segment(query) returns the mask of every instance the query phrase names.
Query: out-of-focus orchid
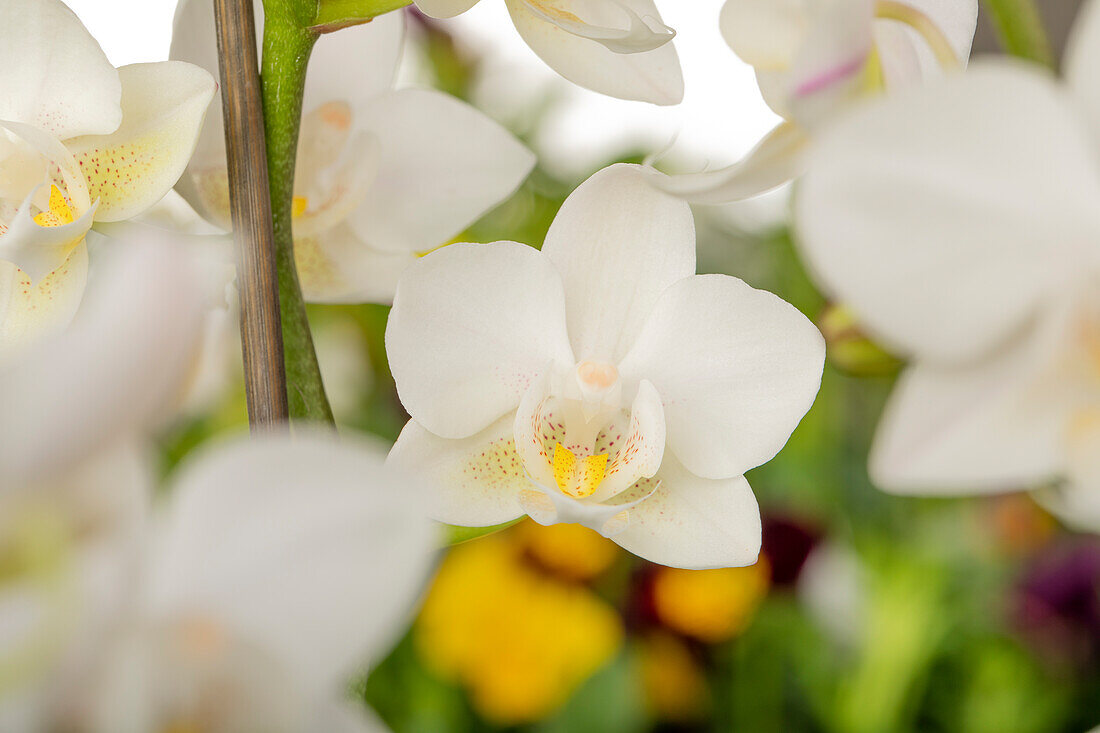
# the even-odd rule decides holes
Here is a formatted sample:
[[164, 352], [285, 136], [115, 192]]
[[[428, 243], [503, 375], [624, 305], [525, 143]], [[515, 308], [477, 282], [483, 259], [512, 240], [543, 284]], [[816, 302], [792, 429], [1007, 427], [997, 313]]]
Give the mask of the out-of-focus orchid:
[[817, 395], [824, 355], [823, 338], [804, 316], [779, 298], [726, 275], [696, 275], [694, 223], [688, 204], [654, 189], [644, 168], [619, 164], [595, 174], [568, 198], [550, 228], [542, 252], [513, 242], [452, 245], [417, 261], [400, 282], [387, 332], [387, 346], [400, 397], [412, 418], [391, 452], [391, 462], [429, 477], [434, 489], [433, 515], [442, 522], [470, 526], [494, 525], [528, 514], [540, 523], [575, 522], [594, 528], [634, 553], [663, 564], [691, 567], [739, 566], [755, 561], [760, 547], [760, 516], [744, 472], [774, 457]]
[[366, 710], [342, 701], [346, 678], [369, 659], [377, 659], [406, 625], [411, 606], [423, 584], [439, 538], [433, 525], [424, 515], [415, 486], [386, 472], [382, 452], [321, 436], [271, 435], [218, 448], [193, 461], [176, 481], [149, 556], [139, 569], [136, 594], [97, 663], [60, 704], [62, 727], [67, 730], [136, 733], [153, 730], [268, 731], [298, 733], [309, 731], [371, 731], [383, 728]]
[[[675, 32], [663, 23], [653, 0], [505, 0], [509, 13], [522, 38], [544, 62], [565, 78], [579, 85], [610, 96], [665, 105], [678, 104], [683, 99], [684, 86], [678, 57], [672, 42]], [[478, 0], [413, 0], [421, 11], [434, 18], [448, 18], [461, 14], [475, 5]]]
[[760, 89], [768, 106], [785, 119], [737, 164], [715, 171], [671, 177], [665, 183], [667, 190], [699, 203], [726, 203], [757, 195], [796, 178], [805, 169], [805, 155], [812, 135], [859, 99], [885, 91], [892, 92], [967, 63], [976, 25], [978, 0], [727, 0], [719, 20], [724, 38], [741, 59], [755, 68]]
[[0, 566], [0, 661], [4, 682], [0, 695], [0, 729], [37, 731], [65, 680], [71, 679], [95, 646], [105, 625], [114, 618], [143, 540], [152, 479], [141, 448], [142, 434], [162, 417], [180, 393], [200, 332], [202, 289], [188, 258], [156, 241], [113, 247], [117, 251], [100, 259], [83, 308], [68, 331], [40, 341], [0, 367], [0, 399], [6, 407], [0, 415]]
[[[532, 169], [535, 157], [503, 128], [467, 104], [434, 90], [392, 88], [404, 32], [404, 17], [398, 12], [320, 38], [312, 55], [305, 89], [304, 112], [297, 156], [293, 224], [298, 272], [306, 299], [313, 302], [389, 302], [400, 273], [420, 254], [445, 244], [483, 214], [513, 193]], [[177, 189], [207, 219], [227, 229], [230, 225], [223, 117], [212, 109], [198, 148]], [[218, 64], [212, 4], [206, 0], [183, 0], [177, 10], [171, 56], [216, 71]]]
[[868, 105], [828, 132], [813, 155], [796, 203], [802, 250], [823, 286], [850, 308], [873, 335], [913, 362], [896, 387], [877, 432], [870, 460], [871, 477], [884, 489], [900, 493], [954, 494], [1012, 491], [1065, 481], [1047, 501], [1071, 522], [1100, 530], [1100, 292], [1100, 172], [1097, 145], [1100, 135], [1100, 3], [1086, 5], [1067, 52], [1065, 84], [1034, 67], [1011, 61], [985, 62], [951, 79]]
[[154, 204], [175, 184], [193, 150], [202, 121], [216, 86], [209, 73], [192, 65], [176, 62], [128, 65], [115, 70], [75, 15], [58, 0], [11, 0], [0, 6], [0, 171], [0, 353], [13, 349], [44, 329], [64, 326], [76, 311], [85, 287], [88, 266], [85, 236], [94, 221], [126, 220]]

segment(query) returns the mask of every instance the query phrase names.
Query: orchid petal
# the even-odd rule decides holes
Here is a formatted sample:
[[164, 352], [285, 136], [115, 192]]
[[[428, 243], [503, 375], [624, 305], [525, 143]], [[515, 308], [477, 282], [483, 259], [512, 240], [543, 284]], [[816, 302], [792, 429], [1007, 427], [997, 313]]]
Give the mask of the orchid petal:
[[[3, 180], [0, 184], [0, 197], [6, 198], [23, 199], [31, 188], [43, 184], [58, 186], [74, 216], [80, 217], [88, 210], [91, 204], [84, 175], [69, 149], [50, 133], [26, 124], [10, 121], [0, 121], [0, 143], [6, 144], [7, 154], [0, 162]], [[53, 191], [48, 187], [43, 187], [34, 203], [44, 210]]]
[[611, 538], [626, 550], [652, 562], [673, 567], [700, 569], [751, 565], [758, 559], [761, 543], [761, 523], [758, 505], [748, 482], [741, 476], [719, 480], [703, 479], [687, 471], [673, 457], [667, 456], [657, 478], [661, 483], [652, 495], [629, 511], [629, 525]]
[[744, 200], [769, 191], [800, 176], [804, 167], [804, 154], [810, 140], [803, 129], [786, 121], [776, 127], [739, 161], [722, 169], [698, 173], [667, 176], [654, 176], [653, 186], [696, 204], [718, 204]]
[[910, 6], [927, 18], [944, 37], [950, 45], [961, 65], [965, 67], [970, 56], [976, 28], [979, 8], [979, 0], [898, 0], [901, 4]]
[[426, 15], [433, 18], [450, 18], [462, 14], [477, 4], [478, 0], [414, 0], [414, 4]]
[[[331, 693], [356, 666], [385, 652], [407, 622], [410, 608], [424, 582], [439, 537], [422, 512], [416, 486], [383, 467], [381, 453], [332, 438], [299, 434], [295, 436], [271, 435], [236, 442], [194, 460], [182, 473], [172, 494], [165, 535], [153, 566], [150, 611], [160, 617], [183, 618], [193, 614], [221, 624], [277, 655], [311, 693]], [[318, 602], [338, 595], [339, 603]]]
[[[201, 329], [202, 292], [186, 259], [159, 243], [146, 241], [124, 248], [116, 260], [106, 257], [77, 320], [67, 332], [42, 342], [15, 361], [5, 364], [0, 382], [0, 400], [5, 407], [0, 416], [0, 465], [4, 466], [5, 478], [16, 482], [47, 470], [63, 470], [101, 449], [106, 442], [146, 428], [159, 419], [182, 386]], [[82, 246], [74, 255], [81, 267], [66, 277], [83, 277], [85, 250]], [[43, 288], [59, 275], [57, 271], [43, 282]], [[11, 316], [4, 313], [5, 326]]]
[[[370, 22], [342, 29], [338, 32], [325, 34], [320, 37], [311, 55], [306, 83], [303, 109], [310, 110], [324, 103], [338, 100], [348, 102], [355, 116], [367, 112], [374, 103], [374, 98], [392, 89], [401, 56], [405, 34], [405, 18], [403, 12], [391, 12], [373, 18]], [[354, 84], [349, 84], [349, 74], [354, 74]]]
[[869, 461], [872, 480], [882, 489], [899, 494], [927, 494], [992, 493], [1022, 489], [1056, 476], [1063, 469], [1065, 430], [1073, 405], [1064, 376], [1055, 369], [1057, 355], [1065, 354], [1075, 327], [1059, 316], [1048, 316], [1027, 335], [1003, 346], [979, 362], [955, 366], [917, 363], [903, 374], [890, 398], [878, 428]]
[[124, 66], [118, 70], [123, 90], [122, 102], [123, 118], [121, 125], [113, 134], [86, 136], [67, 141], [67, 145], [80, 165], [87, 181], [90, 197], [100, 200], [96, 220], [111, 222], [129, 218], [152, 206], [170, 190], [183, 172], [194, 149], [207, 109], [217, 87], [209, 73], [196, 66], [180, 62], [164, 62]]
[[[675, 31], [652, 16], [643, 17], [622, 2], [612, 1], [626, 17], [627, 28], [604, 26], [581, 21], [576, 13], [563, 10], [555, 5], [547, 4], [546, 0], [524, 0], [527, 9], [544, 20], [573, 35], [595, 41], [617, 54], [627, 54], [651, 51], [668, 43], [676, 36]], [[599, 10], [586, 0], [573, 0], [577, 10]]]
[[1086, 114], [1094, 144], [1100, 148], [1100, 70], [1100, 1], [1088, 0], [1078, 12], [1078, 18], [1073, 27], [1067, 44], [1064, 61], [1066, 79], [1075, 98]]
[[398, 286], [386, 333], [386, 345], [401, 401], [414, 419], [431, 432], [446, 438], [465, 438], [483, 430], [500, 417], [514, 410], [531, 381], [552, 363], [569, 367], [574, 363], [566, 335], [564, 295], [560, 278], [549, 261], [534, 249], [512, 242], [502, 242], [488, 245], [458, 244], [445, 247], [416, 261], [408, 268]]
[[121, 89], [118, 74], [94, 39], [71, 10], [58, 0], [6, 0], [0, 7], [0, 28], [5, 36], [0, 49], [0, 86], [5, 91], [0, 98], [0, 119], [22, 122], [45, 130], [60, 139], [87, 134], [109, 134], [123, 121], [119, 104]]
[[88, 272], [88, 256], [86, 243], [79, 242], [61, 265], [33, 286], [28, 275], [11, 263], [0, 262], [0, 363], [12, 353], [20, 351], [35, 341], [67, 326], [78, 310], [84, 293]]
[[791, 67], [810, 28], [805, 3], [800, 0], [727, 0], [722, 9], [719, 20], [721, 33], [729, 46], [741, 60], [759, 70], [782, 71]]
[[919, 38], [911, 29], [900, 23], [879, 21], [874, 24], [873, 31], [875, 47], [881, 70], [883, 86], [888, 92], [894, 92], [924, 81], [928, 75], [935, 73], [939, 67], [934, 58], [928, 59], [918, 49]]
[[[748, 43], [739, 35], [726, 38], [733, 41], [734, 48], [764, 62], [756, 71], [758, 84], [766, 102], [779, 114], [805, 127], [814, 128], [833, 116], [836, 110], [864, 92], [863, 74], [872, 46], [872, 0], [820, 0], [799, 11], [788, 6], [786, 12], [766, 11], [755, 0], [736, 0], [736, 5], [727, 11], [750, 23], [747, 30], [757, 26], [767, 33], [768, 43], [777, 42], [780, 55], [761, 55], [759, 47], [763, 41]], [[727, 26], [733, 19], [727, 17]]]
[[652, 173], [637, 165], [615, 165], [599, 171], [578, 187], [564, 202], [549, 230], [542, 250], [559, 271], [565, 286], [569, 335], [578, 361], [589, 360], [617, 363], [629, 349], [658, 297], [670, 284], [695, 273], [695, 223], [688, 204], [657, 189], [650, 183]]
[[[220, 226], [228, 225], [228, 184], [225, 184], [225, 218], [220, 216], [220, 204], [213, 211], [208, 209], [209, 192], [204, 198], [199, 188], [204, 184], [210, 186], [225, 177], [226, 161], [224, 122], [221, 99], [215, 99], [210, 106], [186, 171], [177, 184], [177, 190], [198, 213]], [[219, 62], [216, 41], [216, 29], [213, 3], [203, 0], [180, 0], [175, 13], [169, 58], [190, 63], [204, 69], [212, 75], [219, 75]], [[261, 28], [262, 3], [255, 3], [257, 27]]]
[[652, 381], [663, 400], [670, 448], [689, 471], [710, 479], [730, 478], [770, 460], [780, 450], [813, 402], [819, 389], [825, 353], [824, 341], [817, 329], [797, 309], [767, 291], [755, 290], [736, 278], [722, 275], [704, 275], [687, 278], [670, 287], [657, 302], [636, 343], [619, 368], [625, 383], [645, 378]]
[[518, 502], [519, 493], [531, 486], [522, 461], [516, 451], [512, 430], [514, 418], [509, 413], [473, 437], [457, 440], [439, 438], [412, 420], [405, 426], [389, 455], [388, 464], [410, 475], [421, 477], [430, 490], [428, 510], [432, 519], [454, 525], [472, 527], [492, 526], [522, 517], [523, 511]]
[[348, 220], [361, 238], [376, 249], [407, 253], [429, 251], [451, 239], [517, 190], [534, 165], [534, 156], [505, 129], [469, 105], [444, 94], [432, 90], [404, 89], [377, 97], [359, 119], [359, 125], [377, 138], [381, 156], [377, 178], [368, 199]]
[[873, 334], [896, 349], [934, 360], [963, 360], [985, 353], [1019, 329], [1040, 303], [1095, 260], [1100, 224], [1095, 204], [1100, 198], [1100, 185], [1087, 136], [1051, 78], [1019, 63], [986, 62], [936, 84], [866, 105], [832, 128], [814, 148], [794, 204], [802, 251], [824, 288], [849, 306]]
[[[683, 80], [678, 57], [672, 44], [667, 42], [652, 51], [617, 53], [602, 42], [570, 32], [576, 23], [607, 28], [629, 26], [634, 16], [650, 20], [649, 29], [664, 28], [653, 0], [624, 0], [614, 3], [585, 0], [505, 0], [513, 21], [522, 38], [545, 63], [567, 79], [581, 86], [610, 96], [667, 105], [678, 104], [683, 98]], [[547, 20], [547, 15], [564, 17], [568, 24]]]
[[294, 247], [298, 273], [305, 300], [314, 303], [391, 303], [400, 277], [417, 258], [413, 254], [403, 253], [396, 254], [376, 250], [363, 243], [347, 225], [340, 225], [316, 237], [300, 237], [295, 239]]
[[1067, 434], [1066, 467], [1067, 480], [1063, 484], [1037, 492], [1033, 495], [1044, 508], [1058, 516], [1066, 525], [1088, 532], [1100, 533], [1100, 456], [1097, 449], [1100, 444], [1100, 414], [1093, 409], [1078, 414], [1071, 423]]
[[519, 498], [520, 504], [533, 521], [544, 526], [562, 523], [569, 524], [578, 524], [597, 532], [605, 537], [612, 538], [628, 526], [632, 510], [652, 496], [656, 485], [644, 482], [646, 488], [639, 496], [619, 497], [620, 501], [604, 503], [587, 500], [575, 499], [554, 488], [536, 484], [521, 493]]

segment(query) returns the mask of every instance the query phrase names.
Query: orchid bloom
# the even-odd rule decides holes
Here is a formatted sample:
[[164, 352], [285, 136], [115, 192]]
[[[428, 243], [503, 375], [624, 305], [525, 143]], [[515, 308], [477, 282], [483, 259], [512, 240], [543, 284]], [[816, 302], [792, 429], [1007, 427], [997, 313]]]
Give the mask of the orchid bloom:
[[651, 187], [651, 173], [639, 166], [616, 165], [595, 174], [568, 198], [552, 224], [541, 252], [514, 242], [451, 245], [412, 264], [399, 284], [385, 337], [399, 396], [412, 417], [394, 446], [389, 460], [410, 472], [425, 475], [433, 490], [433, 518], [461, 526], [492, 526], [528, 514], [538, 523], [577, 522], [600, 532], [633, 553], [662, 564], [699, 568], [754, 563], [760, 546], [760, 512], [743, 472], [773, 458], [815, 399], [824, 356], [823, 338], [803, 314], [771, 293], [755, 290], [733, 276], [695, 275], [695, 225], [688, 205]]
[[217, 86], [206, 71], [177, 61], [113, 67], [76, 16], [58, 0], [6, 0], [0, 7], [0, 185], [0, 352], [8, 352], [45, 329], [61, 327], [73, 317], [83, 293], [89, 267], [85, 236], [93, 223], [126, 220], [153, 205], [175, 184], [193, 150], [205, 112]]
[[187, 366], [200, 340], [203, 290], [189, 257], [154, 240], [131, 244], [118, 243], [101, 259], [75, 323], [60, 334], [43, 338], [0, 366], [0, 534], [0, 663], [5, 681], [0, 691], [0, 730], [40, 730], [65, 680], [71, 679], [121, 607], [120, 599], [144, 540], [152, 475], [141, 444], [145, 433], [177, 398], [187, 377]]
[[976, 25], [978, 0], [731, 0], [727, 0], [720, 17], [722, 35], [741, 60], [753, 66], [765, 101], [784, 120], [739, 162], [720, 170], [669, 178], [666, 189], [697, 203], [725, 203], [752, 197], [798, 177], [805, 168], [805, 154], [812, 136], [861, 98], [904, 88], [967, 64]]
[[[644, 101], [660, 105], [674, 105], [683, 101], [684, 85], [678, 56], [672, 43], [676, 32], [663, 23], [653, 0], [504, 0], [514, 25], [527, 45], [549, 66], [566, 79], [591, 90], [617, 98]], [[415, 6], [432, 18], [450, 18], [470, 10], [479, 0], [414, 0]]]
[[1008, 60], [977, 63], [965, 74], [867, 106], [831, 130], [812, 156], [796, 200], [796, 220], [805, 256], [827, 291], [850, 307], [872, 335], [913, 361], [896, 386], [880, 424], [870, 458], [871, 477], [885, 490], [908, 494], [994, 493], [1063, 483], [1048, 499], [1069, 521], [1100, 530], [1100, 169], [1100, 2], [1086, 5], [1067, 52], [1064, 84], [1039, 68]]
[[[534, 156], [499, 125], [465, 103], [432, 89], [392, 89], [404, 35], [404, 17], [392, 12], [365, 24], [322, 36], [312, 54], [307, 79], [294, 187], [293, 227], [298, 274], [306, 300], [327, 303], [390, 302], [399, 274], [421, 254], [443, 245], [515, 191], [533, 167]], [[177, 189], [202, 216], [225, 229], [231, 228], [223, 124], [221, 112], [212, 110], [198, 148]], [[171, 55], [215, 71], [218, 63], [213, 9], [209, 0], [182, 0], [177, 10]]]
[[378, 659], [411, 620], [411, 608], [424, 583], [440, 538], [418, 503], [416, 486], [385, 471], [382, 452], [327, 436], [298, 434], [239, 439], [194, 458], [176, 479], [149, 552], [138, 573], [138, 589], [101, 656], [61, 702], [58, 711], [65, 730], [129, 733], [158, 730], [265, 731], [284, 733], [377, 731], [383, 727], [363, 708], [342, 700], [348, 677], [368, 659]]

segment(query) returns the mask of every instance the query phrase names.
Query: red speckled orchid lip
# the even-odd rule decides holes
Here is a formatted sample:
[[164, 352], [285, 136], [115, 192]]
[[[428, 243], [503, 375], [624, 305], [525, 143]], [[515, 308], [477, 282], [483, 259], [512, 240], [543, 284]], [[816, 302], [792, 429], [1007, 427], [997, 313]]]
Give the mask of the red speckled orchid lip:
[[804, 97], [821, 91], [833, 85], [850, 78], [857, 73], [864, 67], [870, 49], [868, 48], [849, 60], [835, 66], [799, 85], [795, 91], [795, 96]]

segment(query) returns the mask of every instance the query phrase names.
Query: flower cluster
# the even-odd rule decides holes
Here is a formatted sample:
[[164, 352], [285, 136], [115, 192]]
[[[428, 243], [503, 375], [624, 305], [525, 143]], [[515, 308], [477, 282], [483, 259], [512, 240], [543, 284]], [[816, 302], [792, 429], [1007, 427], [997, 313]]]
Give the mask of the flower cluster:
[[[1034, 492], [1038, 502], [1071, 525], [1100, 533], [1100, 75], [1100, 0], [1087, 1], [1066, 54], [1064, 78], [1017, 60], [970, 61], [978, 0], [726, 0], [713, 29], [755, 74], [763, 100], [783, 121], [737, 164], [715, 171], [670, 176], [649, 164], [615, 162], [560, 190], [521, 140], [470, 103], [399, 74], [412, 45], [439, 29], [478, 0], [312, 0], [253, 3], [264, 55], [300, 72], [298, 89], [274, 86], [274, 63], [263, 64], [267, 112], [298, 137], [267, 151], [270, 195], [280, 256], [263, 295], [241, 270], [242, 301], [269, 296], [290, 328], [259, 348], [291, 395], [305, 395], [294, 368], [317, 363], [304, 303], [352, 306], [350, 321], [325, 329], [326, 309], [311, 311], [344, 436], [316, 425], [279, 425], [201, 446], [243, 403], [195, 420], [188, 406], [232, 325], [230, 266], [189, 230], [221, 230], [213, 242], [228, 242], [245, 184], [233, 179], [224, 115], [238, 115], [235, 79], [215, 83], [226, 55], [224, 2], [178, 0], [169, 61], [116, 67], [62, 0], [0, 0], [0, 731], [376, 731], [382, 724], [346, 692], [413, 627], [410, 648], [437, 677], [467, 692], [480, 716], [505, 726], [543, 719], [610, 661], [632, 653], [655, 720], [694, 724], [714, 702], [705, 682], [719, 647], [746, 632], [771, 590], [796, 587], [822, 629], [846, 653], [868, 653], [866, 670], [835, 686], [837, 717], [822, 729], [897, 730], [908, 682], [878, 684], [868, 639], [889, 637], [908, 667], [919, 670], [948, 624], [900, 622], [899, 605], [932, 610], [948, 596], [938, 559], [904, 559], [885, 542], [868, 573], [847, 545], [784, 519], [767, 528], [746, 474], [776, 458], [816, 402], [824, 374], [827, 340], [805, 313], [823, 305], [819, 296], [789, 301], [696, 259], [709, 220], [689, 204], [737, 202], [794, 181], [792, 248], [829, 301], [822, 322], [836, 365], [864, 377], [907, 363], [885, 408], [868, 461], [871, 482], [889, 492], [915, 494]], [[551, 69], [582, 87], [634, 102], [675, 106], [686, 92], [674, 37], [652, 0], [503, 0], [518, 34]], [[1049, 514], [1007, 501], [990, 513], [1008, 543], [1042, 550], [1056, 530]], [[1058, 619], [1043, 582], [1030, 581], [1022, 616]], [[796, 502], [810, 472], [781, 469], [756, 487], [783, 483]], [[1095, 562], [1082, 562], [1071, 591], [1093, 590]], [[446, 525], [457, 541], [428, 585]], [[307, 52], [285, 59], [278, 35], [294, 32]], [[836, 425], [818, 423], [813, 435], [839, 453], [859, 443], [823, 440]], [[391, 438], [382, 448], [351, 436], [358, 427]], [[526, 214], [525, 227], [495, 209], [506, 203]], [[741, 257], [735, 267], [758, 286], [763, 278]], [[854, 496], [864, 476], [836, 478]]]

